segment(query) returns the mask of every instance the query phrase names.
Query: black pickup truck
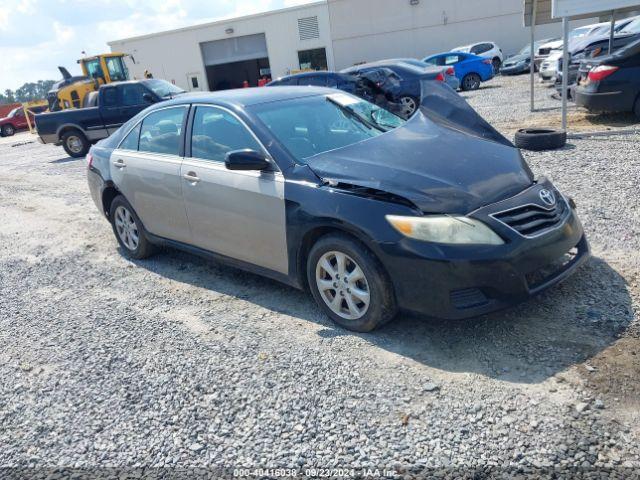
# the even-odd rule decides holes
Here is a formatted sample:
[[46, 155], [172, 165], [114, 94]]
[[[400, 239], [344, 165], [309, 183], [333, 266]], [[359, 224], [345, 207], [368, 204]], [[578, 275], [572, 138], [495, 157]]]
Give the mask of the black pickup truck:
[[51, 143], [62, 146], [70, 157], [84, 157], [92, 144], [114, 133], [124, 123], [151, 104], [172, 98], [185, 92], [172, 84], [163, 80], [155, 79], [137, 81], [119, 82], [101, 86], [97, 92], [92, 92], [85, 97], [84, 108], [45, 113], [36, 115], [35, 120], [37, 130], [42, 143]]

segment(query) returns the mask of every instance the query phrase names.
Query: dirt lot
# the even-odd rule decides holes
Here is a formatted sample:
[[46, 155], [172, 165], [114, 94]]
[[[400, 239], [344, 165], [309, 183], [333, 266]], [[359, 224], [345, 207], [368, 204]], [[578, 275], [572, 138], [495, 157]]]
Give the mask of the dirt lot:
[[[329, 323], [306, 294], [265, 279], [175, 251], [167, 251], [147, 261], [132, 262], [120, 255], [110, 227], [91, 202], [86, 185], [84, 161], [68, 158], [60, 147], [40, 145], [27, 133], [0, 141], [0, 467], [73, 468], [118, 467], [384, 467], [415, 475], [499, 473], [537, 477], [557, 468], [569, 476], [590, 475], [596, 470], [631, 479], [640, 469], [640, 178], [640, 135], [575, 139], [561, 151], [525, 155], [535, 172], [549, 176], [565, 193], [575, 198], [593, 249], [593, 259], [567, 282], [516, 308], [469, 321], [453, 322], [403, 316], [379, 331], [359, 336]], [[479, 91], [464, 95], [489, 120], [508, 134], [517, 126], [547, 121], [558, 106], [543, 88], [538, 93], [543, 112], [527, 114], [526, 77], [496, 79]]]

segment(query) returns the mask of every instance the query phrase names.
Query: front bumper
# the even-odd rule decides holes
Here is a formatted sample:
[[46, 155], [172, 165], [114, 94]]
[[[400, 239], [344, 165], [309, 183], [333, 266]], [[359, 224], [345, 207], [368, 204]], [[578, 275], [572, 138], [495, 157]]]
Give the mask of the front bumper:
[[511, 66], [504, 66], [500, 68], [500, 73], [504, 75], [512, 75], [524, 73], [530, 71], [530, 66], [527, 64], [518, 64]]
[[[383, 262], [392, 279], [398, 303], [403, 309], [440, 318], [457, 319], [477, 316], [504, 308], [521, 302], [565, 279], [590, 257], [588, 243], [577, 215], [568, 205], [561, 223], [540, 235], [530, 238], [524, 236], [492, 217], [493, 213], [520, 206], [525, 202], [534, 201], [542, 188], [549, 188], [549, 183], [535, 185], [517, 196], [479, 210], [470, 215], [487, 223], [505, 239], [505, 244], [498, 246], [456, 246], [431, 244], [406, 238], [395, 244], [383, 245]], [[567, 202], [558, 192], [557, 197], [559, 202]]]

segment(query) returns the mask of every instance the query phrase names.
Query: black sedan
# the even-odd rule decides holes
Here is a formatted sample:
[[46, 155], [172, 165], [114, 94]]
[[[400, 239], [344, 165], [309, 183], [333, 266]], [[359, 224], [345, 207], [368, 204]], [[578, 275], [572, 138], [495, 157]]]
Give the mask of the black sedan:
[[[342, 327], [366, 332], [392, 319], [400, 309], [453, 319], [483, 314], [523, 300], [564, 279], [589, 257], [589, 247], [573, 205], [546, 178], [535, 178], [518, 150], [477, 116], [449, 87], [435, 85], [416, 114], [407, 121], [356, 96], [330, 89], [310, 87], [255, 88], [183, 96], [145, 109], [110, 137], [93, 146], [87, 158], [89, 188], [96, 206], [109, 219], [123, 254], [138, 260], [150, 256], [159, 245], [168, 245], [213, 258], [310, 291], [321, 309]], [[439, 116], [444, 106], [449, 109], [447, 117]]]
[[575, 92], [575, 100], [577, 104], [595, 112], [633, 112], [640, 119], [640, 40], [609, 55], [596, 60], [586, 61], [582, 63], [580, 70], [580, 76]]

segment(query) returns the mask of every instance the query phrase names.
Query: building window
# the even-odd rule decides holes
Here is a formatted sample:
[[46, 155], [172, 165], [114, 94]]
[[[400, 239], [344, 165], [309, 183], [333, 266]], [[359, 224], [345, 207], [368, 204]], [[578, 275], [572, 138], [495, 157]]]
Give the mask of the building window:
[[198, 79], [196, 76], [192, 76], [191, 78], [192, 88], [199, 88]]
[[304, 50], [298, 52], [299, 61], [299, 65], [301, 70], [328, 70], [328, 68], [325, 48], [319, 48], [317, 49]]

